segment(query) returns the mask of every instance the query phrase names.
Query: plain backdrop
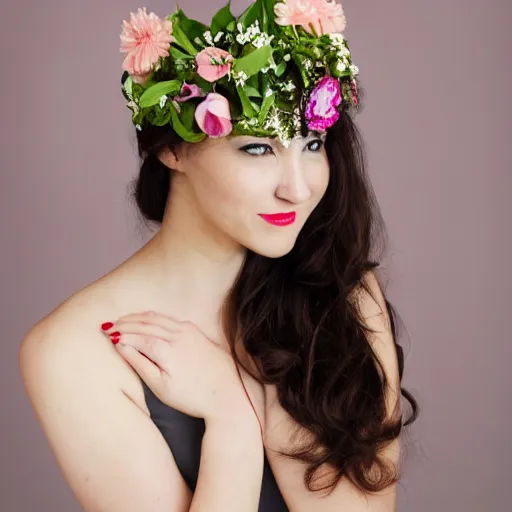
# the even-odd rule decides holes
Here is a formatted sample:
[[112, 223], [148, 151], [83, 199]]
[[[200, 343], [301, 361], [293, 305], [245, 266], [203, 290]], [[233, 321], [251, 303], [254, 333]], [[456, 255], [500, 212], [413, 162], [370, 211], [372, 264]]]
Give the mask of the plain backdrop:
[[[423, 412], [408, 437], [408, 452], [398, 498], [400, 512], [467, 512], [510, 510], [511, 408], [510, 404], [512, 345], [510, 322], [512, 283], [510, 267], [512, 210], [511, 205], [511, 41], [512, 3], [508, 0], [347, 0], [343, 3], [348, 23], [345, 33], [366, 91], [365, 109], [357, 120], [365, 138], [370, 173], [390, 234], [387, 295], [405, 322], [406, 369], [403, 384], [418, 400]], [[0, 119], [1, 307], [0, 408], [0, 510], [7, 512], [76, 512], [80, 510], [58, 469], [23, 390], [18, 364], [18, 344], [31, 326], [70, 295], [107, 272], [140, 247], [146, 239], [127, 197], [127, 185], [137, 171], [133, 127], [120, 88], [122, 54], [118, 51], [121, 22], [143, 5], [162, 17], [174, 12], [175, 2], [154, 0], [144, 5], [131, 0], [2, 0]], [[183, 0], [179, 3], [188, 15], [207, 23], [225, 1]], [[232, 1], [232, 11], [238, 16], [248, 4], [247, 0]]]

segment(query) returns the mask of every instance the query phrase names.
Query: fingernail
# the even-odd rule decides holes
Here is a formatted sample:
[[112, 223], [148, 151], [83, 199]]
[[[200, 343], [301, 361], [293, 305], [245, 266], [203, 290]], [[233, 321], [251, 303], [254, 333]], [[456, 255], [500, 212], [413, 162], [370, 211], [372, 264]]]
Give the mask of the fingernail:
[[112, 328], [114, 324], [111, 322], [106, 322], [101, 325], [101, 329], [104, 331], [106, 331]]
[[114, 345], [116, 345], [120, 340], [120, 333], [113, 333], [111, 336], [111, 340]]

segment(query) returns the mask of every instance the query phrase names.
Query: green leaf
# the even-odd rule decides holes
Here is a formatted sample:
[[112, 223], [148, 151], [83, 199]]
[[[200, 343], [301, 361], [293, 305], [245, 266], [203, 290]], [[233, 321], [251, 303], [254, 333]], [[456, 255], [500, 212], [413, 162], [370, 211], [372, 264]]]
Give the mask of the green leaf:
[[268, 65], [272, 55], [272, 48], [268, 44], [257, 49], [246, 55], [235, 60], [232, 68], [238, 72], [244, 71], [248, 77], [249, 77], [260, 71], [260, 70]]
[[279, 77], [285, 72], [287, 65], [288, 64], [284, 61], [278, 65], [274, 71], [275, 75], [278, 77]]
[[169, 104], [172, 122], [172, 127], [181, 138], [188, 142], [200, 142], [206, 138], [206, 133], [203, 132], [199, 133], [194, 132], [186, 128], [182, 123], [179, 117], [176, 109], [173, 103], [171, 101]]
[[231, 22], [226, 26], [226, 30], [229, 32], [233, 32], [235, 30], [236, 26], [236, 20]]
[[169, 110], [163, 110], [158, 107], [158, 110], [150, 112], [153, 115], [148, 115], [148, 119], [150, 123], [156, 126], [163, 126], [169, 123], [171, 116]]
[[248, 97], [245, 92], [243, 87], [242, 87], [238, 85], [236, 87], [242, 106], [244, 116], [251, 118], [254, 116], [254, 110]]
[[261, 99], [261, 93], [254, 87], [245, 85], [244, 89], [248, 97], [260, 97]]
[[193, 102], [189, 101], [184, 102], [179, 102], [182, 109], [181, 118], [182, 123], [188, 130], [192, 130], [194, 121], [194, 117], [196, 106]]
[[270, 95], [265, 97], [263, 101], [262, 105], [258, 118], [259, 124], [262, 125], [266, 118], [268, 112], [270, 108], [274, 102], [274, 99], [276, 95], [276, 92], [274, 92]]
[[255, 112], [255, 114], [258, 114], [260, 110], [260, 106], [256, 103], [252, 101], [251, 100], [251, 105], [253, 108]]
[[132, 96], [132, 91], [133, 79], [131, 75], [125, 80], [124, 85], [124, 90], [125, 90], [127, 95], [130, 96]]
[[211, 35], [214, 36], [221, 31], [226, 31], [227, 25], [236, 20], [230, 10], [230, 4], [231, 0], [229, 0], [227, 4], [218, 11], [214, 16], [211, 23]]
[[255, 0], [239, 17], [237, 22], [242, 23], [243, 27], [246, 28], [253, 23], [257, 19], [260, 17], [261, 11], [261, 5], [259, 0]]
[[158, 103], [159, 103], [161, 96], [169, 94], [174, 95], [178, 94], [180, 90], [181, 86], [181, 82], [178, 80], [171, 80], [169, 81], [159, 82], [146, 89], [140, 98], [139, 103], [142, 108], [150, 107]]
[[274, 10], [275, 2], [276, 4], [275, 0], [261, 0], [262, 2], [262, 10], [264, 11], [267, 18], [268, 25], [271, 25], [274, 21], [276, 16]]
[[180, 46], [191, 55], [194, 56], [199, 52], [193, 45], [183, 30], [182, 30], [177, 22], [173, 23], [172, 35], [175, 39], [177, 44]]
[[194, 59], [194, 57], [190, 55], [179, 50], [176, 46], [172, 45], [171, 46], [170, 53], [173, 59], [175, 60], [179, 60]]
[[[177, 7], [177, 11], [168, 17], [172, 22], [176, 21], [179, 25], [189, 40], [193, 41], [197, 36], [203, 39], [203, 33], [210, 29], [207, 26], [196, 20], [190, 19], [186, 16], [181, 8]], [[174, 29], [174, 22], [173, 27]]]

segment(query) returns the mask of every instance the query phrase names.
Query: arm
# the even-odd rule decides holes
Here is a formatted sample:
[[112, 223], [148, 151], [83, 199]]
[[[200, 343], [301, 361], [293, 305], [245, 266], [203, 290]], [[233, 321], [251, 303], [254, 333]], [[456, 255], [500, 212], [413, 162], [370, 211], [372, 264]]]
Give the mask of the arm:
[[[267, 457], [281, 492], [290, 512], [338, 512], [343, 509], [352, 512], [394, 512], [396, 504], [396, 484], [378, 493], [365, 495], [346, 478], [342, 478], [330, 496], [322, 496], [322, 493], [313, 493], [306, 488], [303, 481], [304, 467], [295, 460], [280, 458], [268, 450]], [[377, 281], [372, 275], [368, 276], [370, 287], [380, 304], [376, 304], [366, 293], [360, 308], [367, 325], [378, 332], [373, 337], [372, 346], [384, 369], [389, 382], [388, 392], [386, 398], [389, 415], [394, 412], [400, 396], [400, 387], [397, 357], [385, 305]], [[294, 421], [283, 409], [277, 399], [274, 386], [266, 386], [266, 432], [265, 445], [273, 449], [281, 449], [290, 450], [290, 430], [296, 428]], [[382, 451], [382, 456], [397, 465], [399, 460], [399, 440], [397, 439]], [[327, 469], [322, 474], [319, 470], [318, 475], [327, 476]]]
[[262, 481], [264, 454], [260, 429], [257, 422], [250, 415], [237, 416], [224, 420], [206, 421], [206, 429], [203, 439], [198, 483], [194, 494], [190, 512], [256, 512], [258, 508]]
[[129, 398], [119, 384], [126, 383], [127, 366], [106, 342], [102, 334], [89, 333], [84, 325], [73, 328], [60, 325], [57, 332], [52, 332], [50, 337], [39, 337], [29, 333], [22, 343], [19, 355], [22, 376], [29, 398], [63, 475], [81, 506], [86, 512], [139, 512], [146, 509], [155, 512], [184, 512], [189, 510], [191, 494], [180, 473], [165, 441], [149, 416]]

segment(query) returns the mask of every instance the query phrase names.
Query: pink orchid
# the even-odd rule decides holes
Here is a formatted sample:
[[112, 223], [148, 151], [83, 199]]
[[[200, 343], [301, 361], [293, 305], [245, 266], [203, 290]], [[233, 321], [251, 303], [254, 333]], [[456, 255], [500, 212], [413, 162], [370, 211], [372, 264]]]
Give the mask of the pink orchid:
[[194, 116], [197, 123], [201, 130], [210, 137], [214, 138], [226, 136], [232, 131], [230, 108], [228, 100], [220, 94], [216, 93], [209, 93], [206, 97], [196, 108]]
[[195, 84], [191, 84], [183, 83], [179, 96], [174, 96], [173, 99], [178, 102], [183, 102], [187, 101], [192, 98], [204, 96], [205, 94], [199, 86]]
[[275, 4], [274, 9], [276, 16], [275, 22], [280, 25], [300, 25], [307, 31], [312, 34], [312, 26], [318, 35], [336, 32], [342, 32], [346, 26], [346, 21], [342, 6], [334, 0], [287, 0], [286, 3], [279, 3]]
[[305, 116], [308, 122], [307, 126], [309, 130], [313, 130], [324, 131], [338, 120], [339, 114], [337, 107], [341, 102], [341, 91], [339, 81], [328, 75], [321, 79], [311, 93], [305, 112]]
[[214, 82], [229, 73], [233, 61], [233, 57], [229, 52], [212, 46], [204, 49], [196, 55], [195, 59], [197, 66], [197, 72], [201, 77], [210, 82]]
[[160, 57], [168, 57], [170, 45], [174, 40], [171, 34], [172, 30], [172, 22], [169, 20], [162, 20], [152, 12], [148, 14], [145, 7], [139, 8], [137, 14], [130, 13], [130, 22], [124, 20], [122, 32], [120, 36], [121, 42], [120, 51], [127, 54], [121, 67], [131, 75], [135, 83], [144, 84], [152, 71], [154, 65], [158, 62]]

